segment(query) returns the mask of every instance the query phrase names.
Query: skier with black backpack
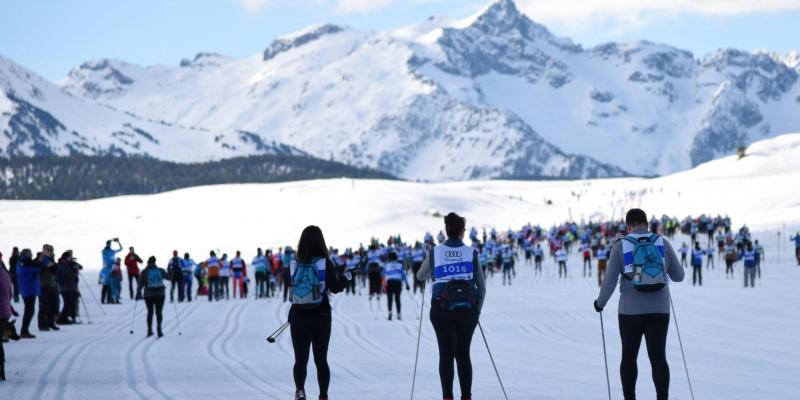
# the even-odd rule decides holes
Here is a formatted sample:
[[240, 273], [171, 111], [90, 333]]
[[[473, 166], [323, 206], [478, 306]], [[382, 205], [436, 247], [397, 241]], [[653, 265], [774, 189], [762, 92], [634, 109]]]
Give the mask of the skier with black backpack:
[[398, 260], [397, 254], [391, 251], [388, 255], [388, 261], [385, 265], [384, 273], [386, 280], [386, 285], [388, 312], [388, 320], [392, 321], [392, 306], [393, 298], [396, 304], [397, 316], [397, 320], [401, 320], [401, 298], [403, 286], [404, 283], [406, 290], [410, 290], [406, 275], [406, 272], [403, 266]]
[[466, 222], [464, 218], [452, 212], [443, 218], [448, 239], [435, 247], [427, 256], [417, 276], [419, 280], [425, 280], [432, 275], [433, 281], [430, 318], [436, 334], [439, 351], [439, 373], [444, 400], [453, 400], [454, 359], [457, 365], [462, 400], [471, 400], [472, 378], [472, 366], [470, 356], [471, 340], [479, 321], [479, 317], [486, 291], [485, 282], [478, 258], [477, 250], [463, 243]]
[[172, 304], [175, 300], [174, 295], [176, 288], [178, 289], [178, 301], [182, 303], [184, 296], [182, 285], [183, 273], [182, 271], [183, 265], [182, 259], [178, 256], [178, 251], [174, 249], [172, 257], [168, 263], [167, 276], [168, 280], [171, 282], [170, 293], [170, 301]]
[[611, 249], [608, 267], [598, 298], [594, 302], [594, 309], [599, 313], [603, 310], [615, 290], [618, 280], [620, 284], [620, 295], [618, 311], [619, 328], [622, 344], [622, 354], [620, 373], [624, 399], [635, 399], [635, 387], [638, 373], [637, 359], [642, 337], [645, 336], [657, 397], [660, 400], [668, 399], [669, 379], [669, 368], [665, 353], [670, 314], [670, 293], [667, 281], [681, 282], [684, 278], [684, 271], [670, 243], [658, 234], [652, 234], [647, 231], [648, 221], [645, 212], [640, 209], [632, 209], [627, 212], [625, 221], [628, 235], [615, 242]]
[[343, 290], [348, 280], [352, 279], [352, 273], [349, 269], [343, 276], [336, 273], [335, 266], [330, 258], [321, 229], [316, 226], [308, 226], [302, 232], [295, 256], [290, 265], [292, 285], [291, 290], [291, 306], [288, 317], [295, 359], [293, 374], [296, 388], [295, 400], [306, 400], [305, 384], [310, 348], [313, 352], [320, 393], [319, 400], [327, 400], [330, 380], [330, 371], [327, 361], [328, 346], [331, 334], [332, 313], [329, 298], [330, 293], [338, 293]]
[[156, 266], [156, 258], [152, 255], [147, 261], [147, 267], [141, 272], [137, 292], [136, 300], [143, 298], [147, 308], [147, 337], [153, 336], [152, 323], [154, 313], [157, 319], [157, 333], [159, 338], [163, 336], [162, 326], [163, 316], [163, 309], [165, 301], [165, 292], [166, 288], [164, 282], [167, 276], [167, 272], [161, 268]]

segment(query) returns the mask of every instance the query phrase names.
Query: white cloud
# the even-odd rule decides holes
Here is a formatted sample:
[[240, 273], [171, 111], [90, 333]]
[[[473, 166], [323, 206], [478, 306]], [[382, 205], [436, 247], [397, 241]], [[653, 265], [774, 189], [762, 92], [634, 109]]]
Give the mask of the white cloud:
[[341, 13], [367, 13], [384, 8], [394, 3], [394, 0], [338, 0], [336, 6], [336, 10]]
[[518, 7], [534, 20], [546, 23], [555, 23], [574, 28], [586, 27], [588, 25], [609, 24], [619, 29], [636, 28], [646, 24], [655, 17], [673, 16], [683, 14], [697, 15], [709, 17], [724, 17], [755, 13], [788, 11], [800, 9], [800, 0], [566, 0], [517, 0]]
[[273, 2], [270, 0], [237, 0], [238, 4], [247, 11], [253, 13], [257, 13], [269, 6]]

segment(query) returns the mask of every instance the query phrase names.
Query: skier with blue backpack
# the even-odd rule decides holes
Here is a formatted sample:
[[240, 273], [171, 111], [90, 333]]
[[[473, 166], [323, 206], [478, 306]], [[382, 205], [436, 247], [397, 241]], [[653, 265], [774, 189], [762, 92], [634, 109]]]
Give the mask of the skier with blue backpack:
[[152, 323], [154, 313], [157, 320], [157, 333], [159, 338], [163, 336], [162, 326], [163, 316], [163, 309], [165, 301], [166, 291], [166, 285], [164, 284], [167, 274], [165, 270], [156, 266], [156, 258], [152, 256], [148, 258], [147, 265], [140, 275], [136, 299], [144, 299], [147, 310], [147, 337], [153, 336]]
[[430, 318], [436, 334], [439, 352], [439, 372], [442, 391], [444, 400], [453, 400], [454, 360], [457, 365], [462, 400], [471, 400], [472, 378], [473, 373], [470, 355], [470, 348], [473, 335], [479, 321], [479, 317], [486, 292], [485, 281], [476, 250], [464, 244], [466, 219], [452, 212], [444, 217], [447, 240], [436, 246], [427, 255], [420, 270], [417, 274], [417, 279], [425, 281], [432, 275], [433, 281]]
[[608, 267], [598, 298], [594, 302], [594, 307], [597, 312], [602, 312], [613, 293], [619, 280], [620, 284], [620, 297], [618, 309], [619, 328], [622, 344], [622, 358], [620, 366], [620, 374], [624, 398], [628, 400], [635, 399], [635, 387], [638, 373], [637, 359], [643, 335], [646, 340], [648, 353], [652, 369], [652, 375], [658, 400], [667, 400], [669, 387], [669, 368], [666, 357], [666, 342], [670, 316], [670, 293], [667, 281], [681, 282], [684, 278], [684, 271], [671, 245], [662, 236], [648, 232], [648, 222], [645, 211], [639, 209], [632, 209], [627, 212], [625, 221], [628, 234], [615, 242], [611, 249]]
[[320, 393], [319, 400], [327, 400], [330, 380], [330, 370], [327, 361], [328, 346], [331, 334], [332, 313], [328, 294], [341, 292], [352, 277], [352, 273], [349, 269], [342, 275], [338, 274], [330, 257], [321, 229], [316, 226], [308, 226], [303, 230], [294, 256], [290, 265], [292, 285], [291, 290], [291, 305], [288, 318], [295, 358], [293, 373], [296, 388], [295, 400], [307, 400], [305, 385], [310, 348], [313, 353]]

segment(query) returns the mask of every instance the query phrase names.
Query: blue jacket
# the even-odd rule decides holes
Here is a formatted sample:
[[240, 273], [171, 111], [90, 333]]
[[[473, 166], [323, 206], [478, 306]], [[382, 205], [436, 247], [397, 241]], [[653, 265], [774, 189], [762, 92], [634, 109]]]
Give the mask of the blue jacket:
[[17, 268], [17, 272], [20, 294], [23, 298], [28, 297], [41, 295], [41, 286], [39, 278], [39, 274], [42, 268], [40, 267], [38, 263], [30, 258], [21, 258]]
[[119, 247], [117, 250], [112, 250], [110, 246], [104, 248], [101, 253], [103, 262], [103, 267], [100, 272], [100, 283], [104, 285], [110, 285], [110, 277], [114, 262], [115, 262], [116, 254], [123, 250], [122, 244], [118, 243]]

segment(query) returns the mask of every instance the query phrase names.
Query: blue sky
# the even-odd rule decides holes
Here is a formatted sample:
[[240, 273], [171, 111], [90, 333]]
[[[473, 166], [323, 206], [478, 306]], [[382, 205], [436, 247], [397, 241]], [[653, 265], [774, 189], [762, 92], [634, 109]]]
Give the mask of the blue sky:
[[[315, 23], [332, 22], [364, 29], [390, 29], [420, 21], [431, 15], [466, 17], [488, 4], [487, 0], [137, 0], [3, 0], [0, 4], [0, 53], [54, 81], [63, 78], [71, 68], [87, 60], [101, 58], [116, 58], [140, 64], [174, 64], [201, 51], [213, 51], [236, 57], [241, 57], [259, 53], [276, 37]], [[750, 50], [761, 48], [783, 53], [800, 48], [800, 0], [517, 0], [519, 7], [534, 20], [544, 23], [557, 35], [569, 37], [586, 47], [604, 42], [644, 39], [671, 44], [701, 55], [719, 48], [734, 47]]]

